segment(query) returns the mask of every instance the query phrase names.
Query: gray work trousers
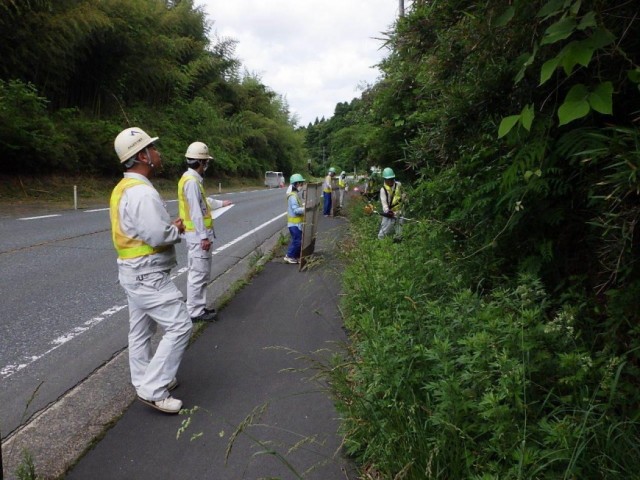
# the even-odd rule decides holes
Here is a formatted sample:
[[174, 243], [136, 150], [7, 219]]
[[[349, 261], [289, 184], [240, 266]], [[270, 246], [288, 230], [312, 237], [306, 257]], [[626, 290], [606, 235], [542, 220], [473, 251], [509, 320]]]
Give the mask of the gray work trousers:
[[206, 306], [206, 289], [210, 280], [211, 275], [212, 257], [212, 250], [205, 251], [200, 247], [200, 243], [188, 243], [188, 267], [187, 290], [187, 310], [192, 318], [202, 315]]
[[[159, 401], [169, 396], [167, 386], [176, 375], [190, 337], [192, 326], [182, 295], [170, 278], [169, 271], [135, 276], [120, 273], [119, 280], [128, 297], [130, 324], [128, 339], [129, 347], [129, 360], [132, 383], [140, 397], [150, 401]], [[152, 351], [151, 339], [159, 325], [164, 333], [154, 354]]]

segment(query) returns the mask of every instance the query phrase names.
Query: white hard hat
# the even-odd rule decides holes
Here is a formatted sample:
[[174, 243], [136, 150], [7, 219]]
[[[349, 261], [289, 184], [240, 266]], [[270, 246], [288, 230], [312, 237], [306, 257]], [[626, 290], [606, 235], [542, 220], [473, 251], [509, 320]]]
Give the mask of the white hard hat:
[[119, 158], [121, 163], [124, 163], [140, 151], [154, 142], [159, 139], [156, 137], [151, 137], [141, 129], [136, 127], [124, 129], [117, 137], [114, 142], [115, 151]]
[[188, 146], [185, 157], [189, 159], [194, 159], [199, 160], [203, 159], [208, 160], [214, 158], [209, 155], [209, 150], [206, 144], [202, 142], [194, 142]]

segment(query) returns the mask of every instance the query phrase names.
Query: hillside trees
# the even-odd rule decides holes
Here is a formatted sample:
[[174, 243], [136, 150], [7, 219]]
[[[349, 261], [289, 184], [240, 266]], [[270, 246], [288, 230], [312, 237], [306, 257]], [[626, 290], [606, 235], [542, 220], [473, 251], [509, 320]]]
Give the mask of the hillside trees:
[[[129, 125], [141, 126], [160, 136], [164, 155], [168, 158], [166, 175], [172, 175], [182, 168], [182, 157], [187, 144], [197, 139], [208, 143], [217, 154], [214, 169], [217, 174], [259, 176], [265, 170], [279, 168], [289, 171], [302, 162], [302, 144], [280, 96], [260, 83], [259, 79], [241, 75], [239, 61], [234, 58], [235, 39], [220, 39], [211, 44], [211, 22], [192, 0], [171, 1], [155, 0], [108, 0], [101, 2], [82, 0], [36, 0], [28, 2], [5, 0], [0, 5], [0, 79], [4, 82], [0, 102], [0, 116], [10, 132], [0, 137], [0, 144], [7, 152], [0, 165], [0, 172], [80, 171], [111, 174], [119, 170], [112, 151], [112, 140], [119, 130]], [[25, 98], [35, 94], [41, 99], [37, 118], [22, 119], [26, 113], [6, 89], [9, 84]], [[253, 136], [269, 136], [269, 147], [287, 154], [283, 157], [274, 155], [272, 150], [258, 149], [246, 138]], [[26, 141], [30, 134], [22, 131], [26, 127], [37, 133], [48, 129], [46, 143], [39, 143], [36, 151], [32, 142]], [[254, 118], [252, 123], [241, 118]]]
[[382, 63], [383, 78], [368, 90], [367, 107], [359, 112], [371, 131], [377, 131], [381, 164], [394, 166], [413, 186], [406, 212], [423, 223], [405, 226], [406, 239], [400, 244], [368, 240], [376, 234], [371, 219], [359, 219], [358, 241], [346, 279], [347, 324], [354, 340], [350, 360], [333, 380], [346, 419], [347, 444], [369, 470], [388, 478], [630, 478], [637, 472], [638, 415], [640, 252], [637, 223], [640, 216], [639, 84], [640, 26], [635, 3], [621, 0], [611, 2], [564, 0], [489, 2], [416, 0], [388, 38], [390, 53]]
[[361, 98], [337, 104], [332, 117], [328, 120], [324, 119], [311, 123], [304, 129], [305, 139], [305, 145], [316, 174], [321, 176], [329, 166], [335, 166], [339, 170], [364, 172], [381, 160], [380, 148], [389, 143], [380, 139], [381, 129], [369, 122], [365, 113], [369, 106], [366, 91]]

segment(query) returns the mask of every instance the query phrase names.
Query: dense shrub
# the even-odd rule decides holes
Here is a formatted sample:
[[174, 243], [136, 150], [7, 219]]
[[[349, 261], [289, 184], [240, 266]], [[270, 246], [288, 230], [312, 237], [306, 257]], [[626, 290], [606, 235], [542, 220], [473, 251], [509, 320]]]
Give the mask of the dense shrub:
[[[353, 340], [343, 368], [337, 368], [334, 384], [345, 421], [346, 445], [373, 478], [636, 478], [638, 469], [639, 364], [640, 220], [640, 149], [638, 119], [640, 108], [640, 27], [635, 6], [624, 0], [610, 2], [570, 0], [472, 2], [468, 0], [435, 2], [416, 0], [388, 36], [389, 56], [382, 62], [383, 76], [354, 106], [344, 120], [360, 119], [384, 146], [362, 141], [368, 166], [393, 166], [409, 191], [408, 216], [423, 222], [409, 226], [402, 244], [375, 241], [375, 222], [353, 221], [354, 245], [345, 279], [345, 315]], [[332, 120], [313, 126], [316, 133], [327, 133], [326, 144], [338, 148], [341, 131]]]
[[621, 412], [619, 381], [627, 366], [627, 359], [612, 352], [593, 353], [592, 347], [581, 338], [579, 327], [586, 313], [582, 305], [567, 301], [550, 317], [552, 300], [537, 277], [524, 273], [479, 294], [480, 285], [470, 288], [466, 260], [452, 260], [454, 233], [433, 222], [407, 226], [402, 244], [376, 240], [372, 232], [377, 224], [366, 218], [352, 223], [355, 241], [347, 253], [349, 266], [345, 274], [345, 314], [352, 341], [349, 351], [333, 371], [333, 386], [344, 421], [347, 450], [358, 458], [370, 474], [385, 478], [501, 478], [632, 478], [640, 465], [639, 452], [640, 426]]
[[[16, 172], [33, 170], [38, 171], [49, 171], [64, 164], [64, 156], [59, 153], [64, 140], [56, 131], [54, 123], [47, 111], [47, 100], [38, 95], [35, 86], [16, 80], [6, 81], [0, 80], [0, 149], [3, 153], [0, 166], [4, 172]], [[51, 155], [54, 151], [58, 155]]]

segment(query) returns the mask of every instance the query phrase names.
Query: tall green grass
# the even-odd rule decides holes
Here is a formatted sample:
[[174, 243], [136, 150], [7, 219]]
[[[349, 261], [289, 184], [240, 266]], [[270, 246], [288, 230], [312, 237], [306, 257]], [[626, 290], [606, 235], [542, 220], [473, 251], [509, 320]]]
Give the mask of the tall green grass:
[[636, 419], [621, 413], [620, 375], [627, 367], [624, 358], [591, 351], [574, 328], [584, 314], [578, 304], [553, 305], [538, 278], [528, 275], [491, 280], [492, 289], [480, 292], [467, 270], [450, 232], [437, 223], [408, 224], [402, 244], [376, 240], [377, 218], [352, 214], [352, 239], [345, 254], [348, 265], [344, 278], [344, 310], [351, 341], [344, 358], [336, 359], [331, 381], [343, 422], [346, 450], [357, 459], [368, 478], [411, 479], [574, 479], [596, 478], [619, 479], [640, 478], [640, 433]]

